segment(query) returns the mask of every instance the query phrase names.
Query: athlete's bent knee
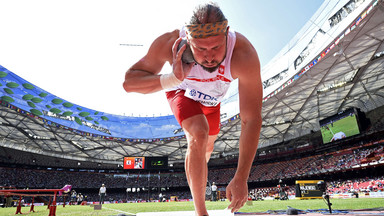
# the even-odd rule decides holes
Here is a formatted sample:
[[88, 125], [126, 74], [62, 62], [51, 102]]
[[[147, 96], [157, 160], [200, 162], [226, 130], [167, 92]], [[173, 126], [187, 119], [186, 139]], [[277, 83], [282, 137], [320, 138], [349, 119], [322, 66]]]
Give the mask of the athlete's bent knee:
[[188, 137], [188, 151], [194, 151], [192, 152], [198, 153], [205, 154], [207, 146], [208, 136], [208, 131], [206, 130], [201, 129], [194, 131], [192, 135], [191, 132]]

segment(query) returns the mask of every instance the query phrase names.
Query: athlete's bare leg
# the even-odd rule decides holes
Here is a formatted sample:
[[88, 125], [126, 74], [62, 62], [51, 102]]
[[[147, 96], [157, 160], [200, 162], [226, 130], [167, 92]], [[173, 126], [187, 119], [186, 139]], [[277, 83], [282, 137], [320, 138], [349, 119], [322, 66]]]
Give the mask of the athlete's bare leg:
[[[214, 147], [214, 143], [217, 137], [217, 135], [209, 135], [208, 140], [206, 151], [206, 161], [207, 165], [210, 159], [211, 154], [213, 151]], [[207, 179], [208, 177], [208, 170], [207, 168], [206, 173]]]
[[[217, 135], [211, 135], [208, 137], [208, 141], [206, 151], [206, 161], [207, 165], [210, 159], [211, 154], [213, 151], [214, 147], [214, 143], [217, 137]], [[206, 173], [207, 178], [208, 178], [208, 170], [207, 168]], [[207, 179], [205, 180], [207, 181]]]
[[206, 118], [203, 114], [199, 114], [186, 119], [182, 123], [183, 129], [186, 135], [188, 146], [185, 162], [185, 166], [186, 174], [188, 182], [192, 195], [194, 202], [196, 216], [207, 216], [208, 214], [205, 204], [205, 191], [207, 179], [207, 161], [206, 157], [207, 153], [207, 148], [209, 137], [208, 133], [209, 129], [208, 123]]
[[214, 143], [217, 137], [217, 135], [209, 135], [208, 140], [206, 151], [206, 162], [208, 163], [209, 161], [214, 148]]

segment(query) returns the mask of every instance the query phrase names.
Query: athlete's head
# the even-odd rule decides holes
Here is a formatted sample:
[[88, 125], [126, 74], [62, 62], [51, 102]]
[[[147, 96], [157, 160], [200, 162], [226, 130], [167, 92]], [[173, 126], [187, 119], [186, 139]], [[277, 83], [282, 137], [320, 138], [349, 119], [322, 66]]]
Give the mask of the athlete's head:
[[202, 66], [206, 71], [211, 72], [216, 70], [224, 59], [226, 55], [226, 40], [228, 31], [227, 20], [218, 5], [213, 3], [198, 5], [194, 11], [189, 23], [186, 26], [188, 37], [188, 42], [191, 48], [196, 63]]

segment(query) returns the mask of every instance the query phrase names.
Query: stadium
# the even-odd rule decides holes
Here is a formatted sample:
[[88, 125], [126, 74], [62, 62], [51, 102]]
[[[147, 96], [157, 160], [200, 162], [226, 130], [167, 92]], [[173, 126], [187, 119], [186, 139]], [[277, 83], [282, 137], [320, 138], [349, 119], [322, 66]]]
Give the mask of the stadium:
[[[380, 0], [326, 0], [312, 17], [288, 44], [261, 70], [264, 92], [263, 99], [262, 126], [259, 144], [248, 181], [249, 201], [236, 215], [286, 214], [298, 209], [300, 214], [317, 215], [329, 214], [331, 210], [339, 214], [384, 215], [384, 86], [381, 80], [384, 76], [384, 2]], [[69, 98], [59, 98], [17, 75], [17, 71], [0, 66], [0, 194], [1, 202], [0, 215], [26, 214], [35, 215], [193, 215], [193, 204], [184, 169], [184, 162], [187, 146], [185, 135], [173, 116], [145, 117], [129, 117], [105, 113], [71, 103]], [[227, 215], [223, 210], [229, 203], [226, 199], [225, 189], [236, 172], [241, 128], [241, 117], [239, 113], [237, 84], [233, 83], [222, 105], [221, 116], [221, 128], [209, 165], [206, 195], [207, 205], [211, 215]], [[105, 203], [99, 210], [99, 189], [102, 184], [106, 184], [107, 192]], [[214, 181], [217, 186], [217, 202], [212, 202], [211, 185]]]

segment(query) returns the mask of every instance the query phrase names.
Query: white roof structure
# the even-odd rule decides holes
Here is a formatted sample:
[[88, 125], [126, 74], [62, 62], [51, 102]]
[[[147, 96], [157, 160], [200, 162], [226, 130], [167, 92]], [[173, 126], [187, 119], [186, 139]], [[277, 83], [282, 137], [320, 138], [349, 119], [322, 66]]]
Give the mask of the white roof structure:
[[[326, 0], [315, 14], [285, 48], [267, 65], [262, 70], [262, 74], [264, 89], [263, 109], [262, 113], [263, 121], [259, 147], [265, 147], [306, 135], [320, 130], [319, 121], [320, 120], [352, 107], [357, 107], [365, 112], [373, 110], [384, 105], [384, 85], [382, 80], [384, 76], [384, 4], [382, 0], [344, 0], [336, 1]], [[89, 133], [71, 129], [67, 127], [47, 124], [45, 120], [21, 111], [18, 106], [7, 103], [3, 102], [0, 108], [0, 146], [46, 155], [74, 160], [121, 164], [124, 156], [168, 156], [170, 161], [184, 161], [187, 144], [186, 140], [178, 130], [174, 130], [175, 137], [121, 139], [110, 136], [100, 136]], [[215, 144], [213, 157], [221, 155], [236, 154], [238, 150], [241, 127], [238, 105], [238, 95], [235, 83], [222, 107], [222, 129]], [[173, 122], [169, 117], [166, 121]]]

